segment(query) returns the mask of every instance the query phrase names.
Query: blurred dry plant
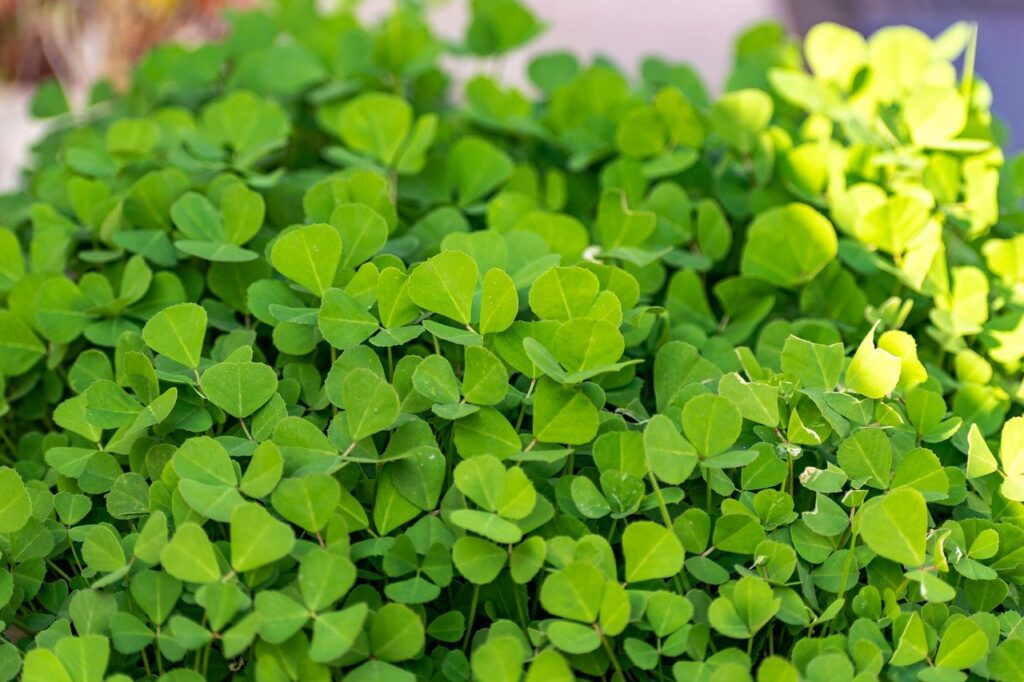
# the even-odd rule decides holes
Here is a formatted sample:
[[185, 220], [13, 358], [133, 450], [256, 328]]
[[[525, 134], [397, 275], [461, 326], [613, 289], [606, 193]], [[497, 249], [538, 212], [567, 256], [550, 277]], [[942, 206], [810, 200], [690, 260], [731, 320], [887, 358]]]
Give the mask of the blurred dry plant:
[[191, 41], [211, 38], [223, 32], [222, 12], [225, 8], [252, 6], [257, 0], [0, 0], [0, 81], [33, 83], [51, 75], [60, 81], [72, 102], [80, 101], [91, 81], [97, 78], [108, 78], [117, 88], [127, 82], [130, 70], [136, 59], [157, 42], [173, 38]]

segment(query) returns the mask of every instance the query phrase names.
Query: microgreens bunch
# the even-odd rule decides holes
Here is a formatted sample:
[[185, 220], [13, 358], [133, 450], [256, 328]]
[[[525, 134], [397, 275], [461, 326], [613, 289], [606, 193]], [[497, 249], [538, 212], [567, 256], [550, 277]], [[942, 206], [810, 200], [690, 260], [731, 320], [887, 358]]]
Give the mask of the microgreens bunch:
[[745, 681], [1024, 680], [1024, 417], [1020, 369], [1024, 351], [1024, 165], [1005, 163], [986, 85], [973, 74], [974, 30], [958, 24], [933, 40], [911, 27], [884, 28], [868, 39], [832, 23], [815, 26], [800, 44], [775, 25], [758, 25], [740, 37], [725, 94], [713, 99], [690, 68], [651, 58], [634, 83], [613, 65], [554, 52], [529, 62], [530, 95], [489, 75], [453, 82], [440, 58], [501, 58], [543, 28], [517, 0], [475, 0], [464, 41], [446, 46], [411, 1], [370, 27], [346, 10], [322, 16], [308, 0], [232, 16], [225, 40], [197, 47], [161, 46], [142, 59], [127, 93], [97, 87], [85, 112], [67, 113], [59, 87], [44, 86], [33, 107], [55, 121], [19, 191], [0, 200], [0, 375], [4, 382], [0, 490], [0, 678], [53, 682], [160, 680], [555, 682], [572, 679]]

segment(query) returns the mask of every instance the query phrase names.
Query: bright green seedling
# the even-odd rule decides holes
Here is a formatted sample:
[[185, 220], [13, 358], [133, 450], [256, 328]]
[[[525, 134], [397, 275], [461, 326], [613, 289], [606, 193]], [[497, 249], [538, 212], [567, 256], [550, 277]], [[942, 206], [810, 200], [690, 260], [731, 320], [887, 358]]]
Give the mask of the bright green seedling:
[[460, 54], [501, 61], [545, 28], [522, 0], [469, 0], [465, 35], [436, 37], [427, 3], [409, 2], [365, 25], [350, 2], [324, 14], [307, 1], [229, 14], [226, 38], [198, 46], [161, 46], [141, 59], [123, 93], [100, 87], [73, 117], [56, 82], [40, 87], [32, 111], [54, 117], [17, 191], [0, 197], [0, 483], [0, 680], [305, 680], [489, 682], [609, 681], [1023, 680], [1024, 499], [1022, 165], [1000, 148], [1006, 134], [988, 107], [1001, 100], [975, 72], [976, 27], [959, 23], [934, 39], [910, 27], [883, 28], [869, 37], [832, 23], [813, 27], [802, 41], [770, 22], [743, 33], [723, 92], [707, 89], [690, 66], [652, 57], [633, 72], [561, 51], [529, 58], [524, 89], [500, 69], [456, 79], [446, 68]]

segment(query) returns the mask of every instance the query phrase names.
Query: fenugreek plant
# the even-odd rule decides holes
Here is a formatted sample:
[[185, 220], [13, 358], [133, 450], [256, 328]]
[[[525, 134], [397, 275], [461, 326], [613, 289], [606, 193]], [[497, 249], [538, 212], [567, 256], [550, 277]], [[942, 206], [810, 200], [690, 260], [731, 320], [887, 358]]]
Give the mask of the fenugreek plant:
[[165, 45], [143, 58], [127, 93], [99, 86], [87, 110], [66, 113], [59, 87], [43, 87], [33, 107], [54, 122], [18, 192], [0, 199], [0, 368], [4, 385], [0, 482], [0, 678], [48, 682], [159, 680], [554, 682], [579, 678], [624, 680], [791, 681], [1024, 679], [1024, 425], [1020, 366], [1024, 351], [1024, 165], [1005, 163], [986, 85], [973, 72], [974, 30], [959, 24], [934, 39], [908, 27], [885, 28], [867, 39], [835, 24], [815, 26], [801, 43], [773, 24], [757, 26], [740, 37], [725, 93], [713, 99], [690, 68], [651, 58], [633, 81], [610, 63], [551, 53], [529, 63], [530, 94], [488, 75], [457, 83], [443, 71], [441, 57], [499, 59], [542, 29], [517, 0], [475, 0], [465, 39], [452, 46], [433, 37], [422, 10], [410, 1], [372, 27], [346, 13], [318, 16], [311, 0], [232, 17], [227, 39], [195, 48]]

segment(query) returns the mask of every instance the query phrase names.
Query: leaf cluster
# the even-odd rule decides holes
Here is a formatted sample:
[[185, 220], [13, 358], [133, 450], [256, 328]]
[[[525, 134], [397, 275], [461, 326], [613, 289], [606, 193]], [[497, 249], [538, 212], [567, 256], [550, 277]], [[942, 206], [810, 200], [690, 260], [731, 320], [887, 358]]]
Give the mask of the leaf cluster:
[[909, 27], [884, 28], [868, 38], [831, 23], [815, 26], [801, 43], [769, 23], [742, 34], [725, 94], [713, 99], [690, 67], [650, 58], [633, 81], [611, 64], [553, 52], [530, 61], [531, 96], [489, 75], [454, 83], [441, 57], [502, 57], [544, 28], [517, 0], [474, 0], [465, 39], [451, 46], [433, 35], [417, 2], [367, 26], [347, 9], [320, 15], [309, 0], [234, 15], [225, 40], [195, 47], [161, 46], [143, 59], [126, 94], [99, 85], [85, 114], [67, 115], [58, 88], [41, 89], [34, 110], [55, 118], [20, 191], [0, 198], [0, 621], [0, 679], [67, 682], [158, 680], [549, 682], [574, 679], [814, 681], [1024, 679], [1021, 588], [1024, 583], [1024, 272], [1020, 162], [1005, 163], [986, 85], [973, 72], [974, 33], [961, 24], [932, 39]]

